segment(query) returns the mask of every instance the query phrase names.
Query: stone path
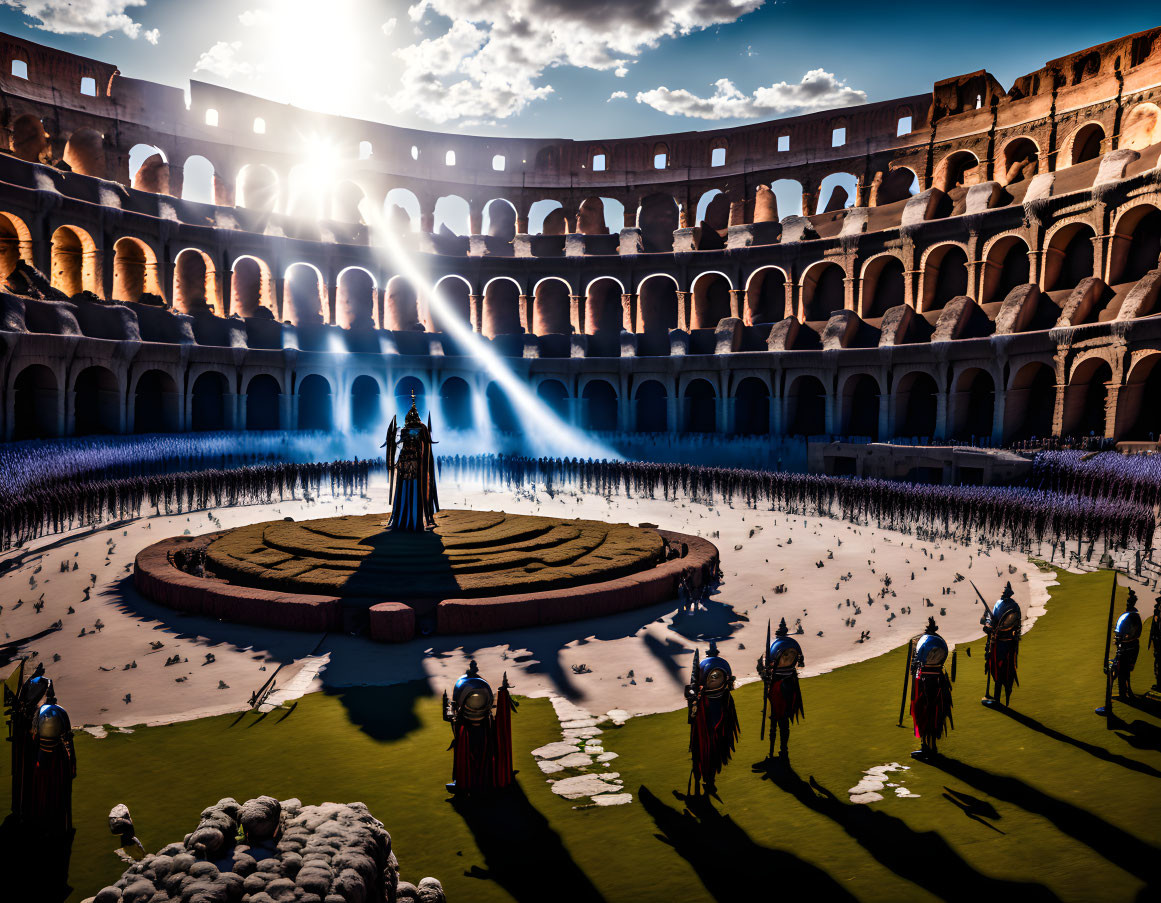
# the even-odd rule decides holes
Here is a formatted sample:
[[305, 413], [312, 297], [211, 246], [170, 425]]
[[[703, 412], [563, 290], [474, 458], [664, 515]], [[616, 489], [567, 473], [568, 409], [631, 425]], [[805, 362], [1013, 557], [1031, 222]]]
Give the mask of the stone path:
[[888, 774], [895, 772], [905, 772], [910, 770], [910, 766], [903, 766], [896, 762], [875, 766], [864, 771], [864, 777], [848, 791], [852, 803], [865, 804], [883, 800], [883, 794], [878, 792], [890, 787], [899, 798], [917, 798], [921, 795], [914, 793], [903, 785], [903, 775], [901, 774], [893, 781], [888, 781]]
[[607, 723], [620, 726], [628, 719], [629, 713], [623, 710], [613, 710], [599, 717], [579, 707], [562, 696], [551, 696], [550, 700], [561, 723], [563, 739], [533, 750], [532, 754], [542, 772], [548, 776], [553, 792], [567, 799], [579, 801], [578, 808], [627, 804], [632, 801], [632, 793], [625, 792], [618, 772], [610, 770], [610, 764], [619, 754], [605, 749], [602, 729], [597, 725]]

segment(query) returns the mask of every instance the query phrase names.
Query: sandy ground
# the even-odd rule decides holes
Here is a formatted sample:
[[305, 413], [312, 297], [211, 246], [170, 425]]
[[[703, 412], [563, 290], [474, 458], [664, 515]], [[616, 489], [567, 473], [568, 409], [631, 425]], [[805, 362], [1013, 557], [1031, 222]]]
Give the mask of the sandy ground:
[[[375, 484], [368, 499], [298, 502], [147, 519], [82, 535], [49, 537], [16, 556], [21, 562], [0, 576], [0, 634], [43, 662], [75, 724], [127, 726], [163, 723], [246, 709], [251, 695], [274, 675], [276, 702], [329, 686], [396, 683], [425, 677], [440, 695], [475, 657], [484, 676], [496, 681], [505, 670], [520, 696], [562, 696], [591, 712], [651, 713], [681, 708], [693, 652], [714, 637], [742, 682], [753, 679], [769, 621], [785, 617], [792, 630], [800, 619], [807, 676], [880, 654], [919, 632], [932, 614], [950, 643], [979, 637], [982, 608], [967, 578], [992, 602], [1009, 579], [1030, 622], [1045, 609], [1050, 579], [1018, 555], [931, 542], [834, 520], [790, 517], [784, 513], [658, 500], [566, 495], [521, 496], [443, 485], [440, 494], [443, 507], [468, 507], [646, 523], [710, 538], [721, 551], [724, 580], [700, 611], [680, 612], [668, 603], [614, 617], [508, 633], [419, 639], [402, 645], [378, 645], [359, 637], [284, 632], [180, 615], [145, 600], [132, 588], [131, 565], [137, 550], [167, 535], [202, 532], [290, 515], [298, 519], [386, 509], [385, 486]], [[40, 635], [60, 619], [64, 628]]]

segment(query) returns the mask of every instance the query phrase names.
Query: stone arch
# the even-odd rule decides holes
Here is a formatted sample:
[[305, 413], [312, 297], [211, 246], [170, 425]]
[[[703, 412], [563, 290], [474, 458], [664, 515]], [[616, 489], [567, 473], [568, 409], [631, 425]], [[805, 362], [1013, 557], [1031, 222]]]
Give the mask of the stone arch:
[[279, 429], [281, 425], [281, 401], [282, 389], [277, 379], [269, 374], [261, 373], [253, 376], [246, 385], [246, 430], [272, 430]]
[[51, 285], [71, 297], [83, 291], [89, 291], [101, 295], [98, 271], [98, 256], [95, 244], [88, 232], [77, 226], [61, 226], [53, 232], [51, 244]]
[[9, 146], [15, 156], [28, 162], [48, 164], [52, 163], [52, 153], [48, 135], [41, 119], [32, 113], [18, 115], [12, 122]]
[[566, 281], [558, 277], [546, 277], [535, 284], [533, 300], [533, 334], [539, 336], [557, 334], [571, 334], [573, 330], [571, 323], [571, 288]]
[[1030, 179], [1038, 172], [1040, 151], [1037, 144], [1031, 137], [1020, 136], [1009, 139], [1000, 150], [1000, 169], [996, 174], [996, 180], [1002, 185], [1007, 185]]
[[0, 281], [7, 277], [17, 266], [22, 261], [31, 265], [33, 261], [31, 232], [22, 219], [10, 213], [0, 211]]
[[73, 172], [83, 175], [102, 179], [106, 179], [105, 138], [101, 133], [91, 128], [84, 127], [76, 130], [70, 135], [64, 150], [63, 159]]
[[159, 369], [149, 369], [139, 375], [134, 386], [134, 433], [165, 433], [176, 432], [181, 429], [181, 397], [177, 383], [171, 374]]
[[186, 248], [180, 252], [174, 260], [172, 297], [174, 309], [181, 313], [195, 314], [213, 311], [217, 295], [216, 280], [216, 273], [213, 262], [209, 255], [203, 251], [193, 248]]
[[215, 194], [215, 170], [212, 163], [205, 157], [200, 155], [192, 155], [184, 161], [182, 175], [182, 200], [214, 205], [216, 199]]
[[235, 259], [232, 270], [230, 311], [242, 317], [249, 318], [259, 317], [269, 319], [277, 319], [277, 307], [275, 295], [273, 274], [268, 264], [253, 255], [244, 255]]
[[475, 428], [471, 388], [465, 380], [457, 376], [452, 376], [443, 381], [440, 390], [441, 414], [443, 423], [448, 429], [465, 431]]
[[406, 188], [397, 187], [389, 190], [384, 200], [384, 209], [387, 226], [397, 233], [402, 234], [419, 230], [421, 221], [421, 209], [418, 199], [414, 193]]
[[934, 246], [925, 253], [922, 269], [922, 303], [920, 307], [921, 313], [942, 309], [947, 303], [955, 297], [966, 294], [968, 282], [967, 257], [965, 250], [960, 244], [946, 243]]
[[692, 286], [692, 315], [690, 319], [691, 329], [715, 329], [720, 321], [731, 316], [731, 295], [732, 283], [726, 275], [717, 271], [709, 271], [696, 276]]
[[605, 379], [593, 378], [585, 382], [581, 392], [583, 416], [582, 425], [585, 429], [604, 432], [615, 431], [619, 425], [618, 395], [613, 385]]
[[217, 371], [207, 370], [199, 375], [194, 381], [190, 391], [190, 428], [194, 431], [209, 431], [224, 430], [227, 426], [225, 403], [225, 397], [229, 390], [229, 381], [225, 375]]
[[668, 330], [677, 328], [679, 320], [679, 305], [677, 291], [678, 285], [676, 279], [667, 274], [652, 274], [642, 279], [638, 286], [639, 333], [667, 334]]
[[861, 308], [858, 315], [864, 319], [881, 318], [888, 309], [905, 304], [905, 270], [903, 261], [893, 254], [887, 253], [870, 258], [863, 266], [861, 281]]
[[131, 148], [128, 156], [130, 184], [133, 189], [151, 193], [168, 195], [170, 191], [170, 184], [168, 160], [164, 152], [157, 146], [145, 144], [137, 144]]
[[765, 380], [755, 376], [741, 378], [734, 389], [733, 401], [734, 409], [734, 433], [738, 435], [767, 435], [770, 431], [770, 392]]
[[954, 380], [950, 399], [950, 433], [952, 438], [964, 441], [975, 438], [987, 438], [992, 436], [996, 394], [994, 377], [987, 370], [977, 367], [968, 367], [961, 371]]
[[1093, 435], [1104, 436], [1107, 422], [1108, 388], [1114, 377], [1110, 363], [1102, 357], [1094, 355], [1083, 359], [1074, 365], [1064, 396], [1061, 428], [1063, 436], [1072, 437]]
[[1005, 443], [1036, 438], [1044, 438], [1052, 435], [1056, 393], [1056, 373], [1050, 365], [1042, 361], [1033, 361], [1023, 365], [1011, 375], [1005, 395], [1003, 438]]
[[747, 280], [745, 293], [746, 301], [745, 322], [750, 325], [780, 322], [785, 316], [787, 273], [778, 266], [766, 266], [755, 270]]
[[1002, 302], [1011, 290], [1030, 281], [1029, 247], [1021, 236], [1008, 234], [999, 237], [991, 242], [984, 250], [984, 266], [982, 272], [982, 285], [979, 297], [981, 303]]
[[1161, 107], [1154, 103], [1146, 102], [1138, 104], [1129, 111], [1122, 122], [1119, 144], [1119, 148], [1139, 151], [1161, 142]]
[[421, 417], [426, 417], [428, 413], [427, 388], [424, 378], [414, 375], [405, 375], [396, 381], [393, 392], [396, 412], [402, 420], [411, 407], [413, 396], [417, 412]]
[[1095, 230], [1085, 222], [1075, 221], [1058, 226], [1046, 235], [1043, 263], [1042, 283], [1045, 291], [1073, 289], [1084, 279], [1094, 276], [1094, 246]]
[[350, 422], [352, 430], [356, 432], [368, 432], [377, 430], [383, 425], [384, 417], [382, 393], [379, 381], [373, 377], [362, 373], [353, 380], [350, 391]]
[[[375, 277], [366, 269], [356, 266], [347, 266], [338, 275], [336, 286], [336, 299], [337, 325], [350, 329], [373, 329], [378, 325], [377, 306], [377, 283]], [[409, 329], [418, 326], [418, 316], [414, 315]]]
[[1065, 165], [1075, 165], [1095, 159], [1101, 155], [1101, 149], [1105, 136], [1104, 127], [1098, 122], [1088, 122], [1073, 131], [1066, 141], [1065, 152], [1061, 156], [1066, 161]]
[[1113, 226], [1108, 269], [1110, 286], [1137, 281], [1147, 273], [1161, 265], [1161, 211], [1154, 204], [1139, 204], [1120, 212]]
[[808, 322], [828, 320], [833, 312], [845, 308], [845, 271], [841, 265], [833, 261], [824, 261], [812, 263], [803, 274], [800, 287], [801, 307], [801, 321]]
[[327, 320], [325, 284], [321, 272], [312, 264], [304, 262], [296, 262], [289, 265], [285, 273], [284, 290], [284, 318], [297, 327], [322, 326]]
[[119, 378], [108, 368], [96, 364], [85, 368], [76, 375], [73, 384], [74, 399], [73, 422], [73, 434], [79, 436], [99, 434], [116, 434], [122, 431], [122, 402], [123, 394]]
[[362, 186], [350, 179], [339, 181], [332, 190], [330, 201], [330, 218], [337, 222], [353, 224], [363, 224], [363, 204], [366, 198], [366, 193]]
[[858, 178], [854, 175], [846, 172], [831, 172], [822, 179], [818, 193], [819, 197], [816, 212], [820, 214], [834, 212], [853, 206], [857, 201]]
[[813, 375], [802, 374], [792, 379], [788, 385], [785, 398], [787, 434], [809, 436], [826, 433], [826, 390], [821, 381]]
[[567, 231], [566, 226], [563, 206], [559, 201], [552, 199], [541, 199], [534, 202], [529, 208], [528, 221], [529, 234], [536, 235], [563, 235]]
[[397, 275], [388, 280], [384, 293], [385, 319], [385, 329], [397, 331], [414, 331], [420, 328], [418, 297], [418, 291], [409, 279], [401, 275]]
[[1118, 391], [1115, 436], [1118, 440], [1155, 441], [1161, 437], [1161, 365], [1161, 352], [1152, 349], [1134, 362], [1123, 387]]
[[454, 274], [443, 277], [436, 282], [428, 313], [430, 329], [434, 332], [445, 333], [449, 331], [449, 320], [459, 325], [465, 330], [471, 330], [471, 285], [464, 277]]
[[14, 440], [55, 438], [60, 432], [59, 415], [60, 387], [57, 375], [49, 367], [42, 364], [30, 364], [22, 369], [12, 381], [13, 393], [13, 415], [12, 436]]
[[585, 315], [586, 332], [591, 335], [600, 334], [619, 334], [623, 327], [623, 303], [624, 287], [620, 281], [612, 277], [598, 277], [590, 282], [586, 288]]
[[918, 191], [918, 176], [911, 168], [899, 166], [891, 168], [884, 176], [878, 187], [876, 194], [875, 206], [883, 206], [910, 198]]
[[717, 393], [712, 383], [708, 379], [697, 377], [686, 382], [682, 396], [685, 414], [686, 432], [717, 433]]
[[516, 231], [517, 210], [512, 202], [504, 198], [496, 198], [487, 202], [483, 209], [482, 226], [483, 234], [507, 242], [513, 241]]
[[117, 240], [114, 245], [114, 263], [113, 300], [136, 303], [145, 292], [164, 298], [158, 279], [158, 270], [156, 257], [152, 248], [142, 240], [126, 236]]
[[912, 370], [899, 377], [895, 385], [896, 420], [895, 435], [905, 437], [920, 437], [931, 439], [935, 436], [937, 427], [939, 390], [935, 379], [931, 374], [921, 370]]
[[308, 374], [298, 380], [296, 393], [298, 409], [298, 429], [328, 432], [334, 431], [333, 389], [328, 378], [319, 374]]
[[635, 417], [635, 427], [637, 431], [647, 433], [664, 432], [668, 431], [668, 394], [665, 386], [661, 381], [654, 379], [645, 379], [637, 384], [634, 395]]
[[946, 193], [956, 188], [965, 186], [975, 180], [976, 170], [980, 164], [975, 154], [970, 151], [960, 149], [952, 151], [946, 155], [935, 168], [932, 183], [934, 187]]
[[879, 411], [882, 392], [878, 381], [874, 376], [864, 373], [850, 374], [843, 382], [840, 396], [841, 402], [841, 433], [848, 436], [867, 436], [873, 441], [879, 441]]
[[517, 282], [510, 277], [499, 276], [490, 280], [484, 287], [481, 329], [482, 334], [489, 338], [504, 335], [522, 334], [525, 330], [520, 318], [520, 303], [521, 289]]
[[236, 206], [266, 214], [271, 213], [277, 209], [280, 197], [280, 181], [276, 172], [264, 163], [245, 164], [240, 170], [237, 180]]
[[714, 230], [724, 230], [728, 225], [730, 202], [729, 195], [724, 193], [719, 189], [714, 188], [703, 192], [698, 201], [695, 214], [695, 223], [699, 225], [703, 224]]
[[679, 226], [679, 211], [678, 204], [671, 195], [663, 193], [654, 193], [643, 198], [637, 211], [637, 226], [641, 231], [643, 248], [646, 253], [671, 253], [673, 249], [673, 233]]
[[[618, 232], [623, 226], [623, 205], [611, 199], [594, 196], [584, 199], [578, 208], [575, 232], [586, 235], [607, 235], [613, 232]], [[615, 208], [606, 209], [606, 200], [612, 205], [620, 208], [621, 226], [613, 226], [609, 223], [612, 217], [615, 221], [616, 212]]]
[[456, 195], [446, 195], [437, 199], [434, 208], [434, 231], [438, 233], [443, 228], [458, 236], [465, 236], [470, 234], [470, 205], [463, 197]]
[[781, 212], [782, 217], [791, 216], [799, 216], [808, 214], [803, 207], [803, 187], [800, 181], [789, 179], [780, 179], [773, 182], [770, 187], [777, 200], [777, 210]]
[[544, 379], [539, 382], [536, 388], [536, 393], [539, 399], [560, 419], [565, 422], [569, 422], [569, 398], [567, 389], [561, 381], [556, 379]]

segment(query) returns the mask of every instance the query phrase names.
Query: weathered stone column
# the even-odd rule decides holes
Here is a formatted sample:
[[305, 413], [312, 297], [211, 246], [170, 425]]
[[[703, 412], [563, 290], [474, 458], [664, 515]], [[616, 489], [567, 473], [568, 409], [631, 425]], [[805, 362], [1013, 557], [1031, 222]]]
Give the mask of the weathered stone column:
[[730, 316], [734, 318], [743, 319], [743, 311], [745, 303], [745, 289], [730, 289], [731, 305], [731, 311]]
[[476, 333], [481, 333], [482, 329], [482, 314], [483, 296], [476, 294], [471, 294], [469, 297], [469, 318], [472, 331]]
[[637, 332], [636, 324], [637, 304], [637, 295], [634, 293], [622, 293], [622, 300], [623, 322], [623, 330], [632, 333]]
[[518, 299], [518, 315], [521, 326], [525, 334], [529, 335], [533, 334], [532, 321], [533, 309], [533, 305], [529, 303], [529, 296], [522, 293]]
[[570, 295], [570, 322], [574, 334], [579, 335], [584, 335], [586, 331], [584, 300], [584, 296], [578, 295]]
[[676, 294], [678, 306], [677, 317], [677, 329], [688, 332], [691, 320], [689, 307], [692, 294], [691, 292], [678, 290]]
[[281, 429], [292, 430], [298, 430], [298, 422], [296, 396], [291, 394], [279, 394], [279, 421]]

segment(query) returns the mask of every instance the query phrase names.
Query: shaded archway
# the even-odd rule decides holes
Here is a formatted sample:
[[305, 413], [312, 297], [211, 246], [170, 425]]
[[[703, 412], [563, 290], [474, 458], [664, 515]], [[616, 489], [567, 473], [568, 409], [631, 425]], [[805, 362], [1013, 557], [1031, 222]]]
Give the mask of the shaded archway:
[[840, 432], [848, 436], [868, 437], [873, 441], [879, 441], [879, 417], [880, 395], [879, 385], [873, 377], [867, 374], [859, 374], [848, 378], [843, 385], [842, 398], [842, 426]]
[[978, 368], [969, 368], [962, 372], [954, 382], [951, 397], [951, 437], [958, 440], [990, 439], [993, 431], [994, 420], [995, 386], [993, 378], [988, 372]]
[[504, 242], [511, 242], [516, 234], [516, 227], [517, 211], [513, 204], [506, 199], [497, 198], [489, 201], [483, 208], [482, 225], [483, 234]]
[[263, 261], [249, 255], [238, 258], [234, 263], [231, 282], [231, 296], [230, 311], [244, 318], [251, 318], [255, 317], [273, 319], [277, 317], [274, 289], [273, 276], [269, 266]]
[[262, 213], [269, 214], [277, 208], [280, 190], [278, 174], [272, 169], [264, 164], [246, 164], [239, 172], [237, 183], [236, 206]]
[[280, 428], [280, 403], [281, 389], [276, 379], [268, 374], [258, 374], [248, 381], [246, 392], [246, 430], [274, 430]]
[[159, 370], [148, 370], [140, 376], [136, 384], [134, 396], [134, 433], [175, 432], [180, 431], [180, 405], [181, 399], [176, 382], [169, 374]]
[[925, 312], [942, 309], [953, 298], [966, 294], [968, 279], [966, 252], [958, 245], [946, 244], [938, 246], [927, 255], [923, 271], [922, 292], [923, 303], [920, 312]]
[[465, 199], [457, 195], [450, 195], [438, 198], [434, 207], [434, 231], [438, 233], [442, 230], [446, 230], [457, 236], [467, 236], [470, 232], [470, 206]]
[[459, 377], [451, 377], [443, 382], [440, 390], [441, 412], [443, 423], [449, 430], [471, 430], [474, 426], [473, 407], [470, 387], [466, 381]]
[[706, 433], [713, 433], [717, 431], [717, 394], [712, 384], [706, 379], [697, 378], [690, 381], [686, 386], [684, 391], [685, 423], [687, 432]]
[[298, 410], [298, 429], [331, 432], [334, 428], [333, 392], [330, 383], [325, 377], [317, 374], [310, 374], [299, 381], [297, 394]]
[[746, 290], [746, 324], [753, 325], [774, 323], [784, 319], [786, 303], [786, 274], [778, 267], [764, 267], [755, 271], [748, 280]]
[[105, 140], [103, 135], [95, 129], [84, 127], [73, 131], [66, 144], [62, 158], [71, 171], [83, 175], [102, 179], [106, 178]]
[[746, 377], [739, 382], [735, 388], [733, 401], [734, 407], [734, 433], [740, 435], [767, 435], [770, 431], [770, 392], [765, 382], [757, 377]]
[[485, 395], [489, 418], [491, 419], [494, 428], [501, 432], [510, 433], [521, 433], [520, 422], [507, 392], [497, 382], [490, 382], [487, 387]]
[[216, 298], [216, 275], [212, 260], [206, 253], [197, 249], [187, 248], [179, 253], [174, 263], [173, 290], [172, 297], [175, 310], [182, 313], [195, 314], [213, 310]]
[[1003, 435], [1005, 442], [1010, 442], [1051, 436], [1056, 396], [1056, 377], [1052, 368], [1041, 362], [1032, 362], [1021, 367], [1011, 379], [1005, 398]]
[[54, 438], [59, 434], [59, 421], [58, 408], [60, 401], [60, 391], [56, 376], [49, 367], [39, 364], [32, 364], [20, 371], [13, 383], [13, 423], [12, 436], [14, 440]]
[[388, 280], [385, 291], [385, 325], [387, 329], [398, 331], [415, 331], [420, 328], [418, 302], [418, 294], [413, 284], [405, 277], [397, 275]]
[[[348, 267], [339, 273], [336, 288], [336, 306], [338, 326], [351, 329], [373, 329], [377, 326], [376, 305], [376, 282], [371, 273], [360, 267]], [[417, 325], [417, 320], [413, 315], [411, 329]]]
[[863, 272], [861, 288], [862, 294], [862, 307], [861, 316], [865, 319], [881, 318], [888, 310], [905, 303], [905, 291], [904, 268], [902, 261], [897, 257], [888, 254], [876, 257], [869, 261]]
[[1031, 179], [1037, 173], [1039, 164], [1039, 149], [1035, 141], [1025, 136], [1021, 136], [1010, 141], [1004, 145], [1001, 155], [1000, 170], [996, 173], [997, 179], [1003, 186]]
[[821, 381], [815, 377], [804, 375], [796, 378], [792, 381], [786, 394], [786, 415], [787, 433], [794, 435], [813, 436], [826, 432], [826, 391]]
[[845, 300], [845, 274], [842, 266], [832, 262], [822, 262], [811, 266], [804, 274], [801, 287], [801, 298], [802, 320], [806, 322], [827, 321], [833, 312], [844, 309]]
[[226, 377], [221, 373], [210, 371], [198, 376], [191, 389], [190, 428], [194, 431], [203, 431], [224, 430], [227, 425], [225, 406], [228, 383]]
[[116, 434], [122, 430], [122, 392], [116, 376], [107, 368], [99, 366], [90, 366], [77, 375], [74, 386], [73, 434], [79, 436], [97, 434]]
[[1067, 437], [1104, 436], [1107, 422], [1108, 385], [1112, 379], [1111, 365], [1102, 358], [1087, 358], [1076, 367], [1065, 391], [1062, 421], [1062, 435]]
[[720, 321], [731, 316], [731, 284], [724, 275], [714, 272], [700, 274], [694, 281], [692, 293], [692, 306], [691, 329], [715, 329]]
[[130, 186], [135, 190], [159, 194], [170, 194], [169, 169], [166, 156], [159, 147], [140, 143], [131, 148], [129, 155]]
[[564, 422], [570, 422], [568, 393], [566, 388], [560, 381], [553, 379], [547, 379], [538, 384], [536, 390], [537, 396]]
[[635, 427], [638, 432], [664, 432], [668, 430], [668, 395], [665, 386], [657, 380], [646, 380], [637, 386], [635, 394]]
[[398, 234], [405, 234], [419, 229], [421, 217], [421, 210], [419, 202], [415, 194], [406, 188], [392, 188], [387, 194], [384, 203], [385, 216], [388, 227]]
[[620, 282], [613, 278], [604, 277], [593, 280], [589, 285], [586, 292], [585, 313], [585, 323], [587, 334], [619, 334], [623, 326], [623, 307], [622, 298], [624, 291]]
[[673, 252], [673, 234], [679, 224], [679, 212], [677, 203], [671, 195], [658, 193], [647, 196], [643, 199], [637, 212], [637, 226], [640, 230], [645, 253]]
[[581, 394], [583, 401], [582, 408], [583, 412], [582, 425], [585, 429], [596, 431], [612, 431], [618, 428], [618, 399], [616, 391], [612, 385], [605, 380], [593, 379], [586, 383]]
[[895, 435], [907, 438], [911, 437], [931, 439], [935, 436], [938, 411], [938, 389], [935, 379], [930, 375], [921, 371], [912, 371], [902, 376], [895, 387], [896, 405], [896, 418]]
[[482, 333], [490, 338], [502, 335], [520, 334], [524, 332], [520, 316], [520, 289], [516, 282], [506, 277], [498, 277], [491, 280], [485, 287], [483, 299]]
[[1126, 383], [1118, 393], [1115, 437], [1120, 440], [1157, 441], [1161, 436], [1161, 365], [1161, 354], [1153, 353], [1137, 361], [1132, 368]]
[[853, 174], [841, 172], [827, 174], [823, 179], [818, 190], [818, 203], [816, 213], [829, 213], [839, 211], [851, 206], [856, 202], [858, 179]]
[[1071, 139], [1071, 146], [1069, 160], [1070, 164], [1074, 165], [1096, 159], [1101, 154], [1101, 145], [1105, 136], [1103, 127], [1097, 123], [1088, 123], [1076, 131]]
[[284, 318], [296, 326], [319, 326], [326, 322], [326, 311], [324, 305], [326, 294], [321, 272], [313, 265], [301, 262], [292, 264], [287, 268], [284, 286]]
[[206, 158], [200, 155], [193, 155], [186, 159], [182, 169], [182, 200], [208, 204], [215, 204], [215, 171], [211, 162]]
[[678, 324], [678, 307], [677, 282], [667, 275], [654, 275], [645, 278], [641, 283], [638, 291], [639, 326], [637, 331], [641, 333], [666, 335], [670, 329], [675, 329]]
[[71, 297], [85, 290], [100, 294], [100, 289], [97, 270], [97, 254], [95, 245], [89, 234], [81, 228], [72, 226], [60, 226], [53, 234], [51, 244], [51, 285]]
[[1150, 271], [1158, 268], [1161, 255], [1161, 210], [1150, 204], [1142, 204], [1128, 210], [1119, 217], [1114, 227], [1112, 242], [1110, 248], [1109, 285], [1117, 285], [1137, 281]]
[[32, 243], [30, 230], [20, 218], [8, 213], [0, 213], [0, 280], [6, 278], [22, 260], [27, 263], [32, 264]]
[[570, 318], [571, 290], [568, 284], [561, 279], [549, 277], [541, 280], [535, 287], [533, 302], [533, 334], [540, 336], [558, 334], [569, 334], [573, 331]]
[[393, 413], [397, 413], [401, 422], [414, 402], [417, 412], [421, 418], [426, 418], [428, 413], [425, 384], [416, 376], [404, 376], [396, 382], [393, 392], [394, 396], [395, 409]]
[[47, 133], [41, 119], [29, 112], [16, 117], [11, 124], [10, 149], [16, 157], [29, 162], [51, 164], [52, 160], [52, 151]]
[[1028, 283], [1030, 274], [1029, 251], [1027, 243], [1018, 236], [1009, 235], [995, 241], [987, 251], [982, 276], [982, 286], [980, 294], [980, 303], [1002, 302], [1013, 288]]
[[976, 169], [979, 165], [979, 160], [972, 152], [964, 150], [958, 150], [945, 157], [937, 167], [933, 176], [932, 186], [944, 192], [949, 192], [974, 180]]
[[470, 329], [471, 321], [471, 288], [467, 281], [459, 276], [452, 275], [444, 277], [437, 282], [434, 288], [434, 296], [429, 307], [430, 328], [433, 332], [444, 333], [448, 331], [447, 319], [451, 318], [465, 329]]
[[1074, 289], [1082, 280], [1094, 276], [1094, 230], [1088, 224], [1077, 222], [1058, 228], [1049, 238], [1043, 261], [1043, 286], [1045, 291]]
[[145, 293], [163, 296], [158, 280], [157, 263], [153, 250], [141, 240], [124, 236], [114, 243], [114, 265], [113, 300], [127, 302], [136, 302]]
[[875, 206], [883, 206], [910, 198], [918, 191], [918, 178], [914, 171], [906, 167], [898, 167], [891, 170], [884, 175], [876, 193]]
[[1125, 117], [1121, 126], [1121, 131], [1118, 148], [1141, 151], [1161, 141], [1161, 107], [1154, 103], [1146, 102], [1135, 105]]
[[379, 381], [366, 374], [356, 377], [351, 386], [350, 395], [350, 423], [353, 430], [359, 432], [367, 432], [379, 429], [383, 423], [383, 408]]

